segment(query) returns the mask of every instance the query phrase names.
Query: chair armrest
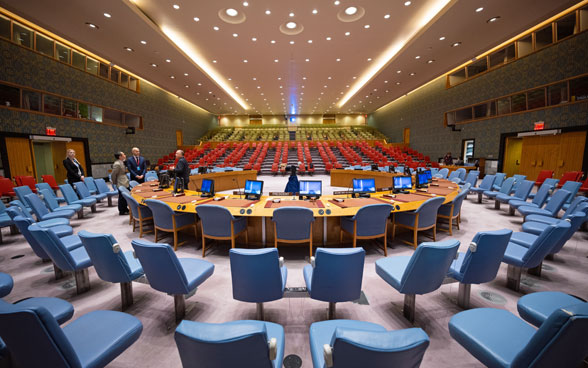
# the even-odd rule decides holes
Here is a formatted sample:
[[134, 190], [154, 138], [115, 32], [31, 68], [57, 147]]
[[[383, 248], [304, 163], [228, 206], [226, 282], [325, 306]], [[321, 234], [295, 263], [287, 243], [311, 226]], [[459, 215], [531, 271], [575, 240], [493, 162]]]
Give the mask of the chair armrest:
[[284, 266], [284, 257], [279, 257], [279, 266], [280, 268]]
[[310, 262], [313, 268], [315, 268], [316, 262], [316, 258], [313, 256], [310, 257]]
[[323, 354], [326, 367], [332, 367], [333, 365], [333, 350], [331, 346], [327, 344], [324, 344], [323, 347]]
[[114, 253], [120, 253], [121, 249], [120, 250], [120, 245], [117, 243], [116, 243], [112, 245], [112, 249]]
[[477, 251], [477, 243], [473, 242], [471, 242], [469, 246], [469, 251], [473, 253]]
[[274, 360], [276, 359], [277, 355], [277, 340], [276, 338], [272, 338], [268, 341], [269, 355], [269, 359], [273, 361]]
[[135, 251], [133, 250], [132, 254], [133, 258], [138, 259], [138, 258]]

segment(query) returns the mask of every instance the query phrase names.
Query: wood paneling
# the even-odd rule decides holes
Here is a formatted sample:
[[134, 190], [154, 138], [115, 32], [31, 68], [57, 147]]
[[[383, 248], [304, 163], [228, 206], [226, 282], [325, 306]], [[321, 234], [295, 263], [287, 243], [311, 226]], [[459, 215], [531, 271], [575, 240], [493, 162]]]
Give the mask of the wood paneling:
[[508, 137], [506, 143], [506, 148], [504, 160], [503, 170], [508, 176], [512, 176], [519, 173], [523, 143], [523, 138], [516, 138]]
[[52, 151], [54, 170], [54, 176], [58, 184], [64, 183], [67, 174], [65, 169], [63, 165], [63, 160], [65, 159], [67, 150], [65, 142], [52, 142]]
[[410, 141], [410, 128], [404, 128], [403, 135], [403, 143], [407, 146], [409, 145]]
[[182, 130], [176, 130], [176, 141], [177, 147], [179, 147], [183, 145], [183, 134]]
[[35, 176], [35, 170], [33, 162], [33, 158], [31, 148], [31, 141], [27, 138], [6, 137], [5, 139], [11, 177], [20, 176]]
[[571, 171], [582, 171], [583, 161], [583, 155], [586, 139], [586, 131], [580, 132], [573, 132], [562, 134], [561, 139], [557, 167], [554, 173], [554, 177], [560, 178], [564, 172]]
[[246, 180], [257, 180], [257, 171], [253, 170], [245, 170], [243, 171], [221, 172], [195, 175], [191, 175], [188, 187], [191, 190], [196, 190], [201, 187], [202, 181], [204, 179], [210, 179], [214, 180], [215, 192], [241, 188], [241, 192], [245, 185]]

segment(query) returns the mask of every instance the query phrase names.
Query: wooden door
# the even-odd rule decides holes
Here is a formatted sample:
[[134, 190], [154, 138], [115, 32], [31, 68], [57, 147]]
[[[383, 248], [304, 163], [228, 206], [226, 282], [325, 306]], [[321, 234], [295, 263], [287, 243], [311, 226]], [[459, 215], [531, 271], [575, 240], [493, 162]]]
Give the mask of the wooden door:
[[508, 137], [506, 143], [505, 154], [503, 164], [503, 170], [508, 176], [512, 176], [519, 173], [520, 163], [523, 144], [523, 138], [514, 138]]
[[556, 169], [554, 173], [554, 178], [560, 178], [565, 172], [572, 171], [582, 171], [583, 161], [583, 156], [586, 139], [586, 131], [580, 132], [563, 133], [560, 138], [560, 147]]
[[403, 143], [407, 146], [409, 145], [410, 141], [410, 128], [404, 128], [403, 137]]
[[334, 118], [323, 118], [322, 123], [325, 124], [336, 124], [336, 119]]
[[[51, 149], [52, 147], [52, 152], [54, 172], [54, 176], [58, 184], [64, 183], [67, 176], [67, 173], [63, 165], [63, 161], [66, 157], [66, 150], [67, 152], [66, 142], [52, 142]], [[76, 152], [77, 155], [77, 149]]]
[[33, 142], [33, 148], [36, 177], [37, 182], [42, 182], [42, 175], [50, 175], [54, 176], [54, 166], [53, 161], [52, 146], [51, 142]]
[[31, 145], [31, 141], [27, 138], [6, 137], [5, 139], [10, 173], [11, 177], [20, 176], [36, 176]]
[[[80, 141], [72, 141], [66, 143], [66, 150], [72, 149], [74, 150], [76, 154], [76, 158], [78, 161], [82, 166], [86, 174], [88, 173], [88, 169], [86, 161], [84, 145], [84, 143]], [[65, 159], [65, 155], [64, 153], [64, 157]]]
[[182, 145], [183, 147], [183, 134], [182, 130], [176, 130], [176, 136], [177, 146], [178, 150]]

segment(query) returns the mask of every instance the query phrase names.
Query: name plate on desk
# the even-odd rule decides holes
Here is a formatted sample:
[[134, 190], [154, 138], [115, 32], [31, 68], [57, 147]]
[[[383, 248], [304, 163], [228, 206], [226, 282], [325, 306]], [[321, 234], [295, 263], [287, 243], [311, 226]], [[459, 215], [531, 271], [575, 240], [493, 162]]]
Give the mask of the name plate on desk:
[[380, 192], [385, 191], [391, 191], [395, 188], [391, 187], [385, 187], [381, 188], [377, 188], [376, 191]]
[[333, 195], [344, 195], [353, 194], [353, 191], [333, 191]]
[[233, 195], [243, 195], [244, 193], [240, 191], [233, 191]]
[[270, 191], [269, 196], [291, 196], [298, 195], [298, 193], [288, 192], [271, 192]]

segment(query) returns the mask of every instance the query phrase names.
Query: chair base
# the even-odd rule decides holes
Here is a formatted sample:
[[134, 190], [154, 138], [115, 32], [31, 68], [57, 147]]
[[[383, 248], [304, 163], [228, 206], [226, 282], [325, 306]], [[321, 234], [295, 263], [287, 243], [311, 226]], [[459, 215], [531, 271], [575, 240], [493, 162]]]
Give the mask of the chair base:
[[176, 294], [174, 295], [174, 299], [175, 317], [176, 323], [178, 323], [182, 321], [185, 315], [185, 298], [183, 294]]
[[132, 282], [122, 282], [124, 283], [120, 283], [121, 295], [121, 300], [122, 308], [123, 310], [127, 308], [133, 304], [133, 293]]
[[515, 208], [513, 206], [509, 206], [509, 215], [514, 216], [515, 214]]
[[64, 278], [65, 276], [65, 272], [58, 267], [54, 262], [53, 264], [55, 279], [55, 280], [59, 280]]
[[92, 213], [96, 213], [97, 212], [96, 208], [96, 204], [92, 204], [94, 205], [91, 205], [91, 211]]
[[112, 198], [113, 197], [109, 196], [107, 198], [108, 203], [108, 207], [112, 207], [113, 206], [112, 202]]
[[404, 299], [403, 314], [406, 319], [412, 323], [414, 323], [415, 318], [416, 300], [416, 295], [414, 294], [405, 294]]
[[20, 233], [20, 232], [17, 227], [16, 225], [10, 225], [10, 235], [16, 235]]
[[263, 303], [256, 303], [256, 319], [260, 321], [263, 321], [264, 319], [264, 307]]
[[542, 261], [539, 265], [533, 268], [529, 268], [527, 271], [528, 274], [540, 277], [541, 276], [542, 266]]
[[464, 309], [469, 309], [470, 307], [471, 284], [467, 284], [459, 283], [458, 295], [457, 302], [458, 306]]
[[497, 200], [495, 200], [495, 204], [494, 207], [496, 210], [500, 210], [501, 204], [501, 202]]
[[83, 219], [83, 208], [81, 209], [77, 212], [77, 218], [79, 219]]
[[334, 302], [329, 302], [328, 307], [328, 313], [327, 317], [329, 320], [333, 320], [336, 319], [336, 303]]
[[509, 264], [507, 268], [507, 288], [517, 292], [520, 290], [520, 286], [521, 272], [522, 271], [521, 267], [514, 266]]
[[74, 276], [76, 281], [76, 290], [78, 295], [85, 292], [90, 290], [90, 285], [88, 269], [86, 267], [85, 269], [77, 270], [74, 272]]
[[478, 197], [477, 201], [479, 204], [482, 203], [483, 193], [478, 193], [478, 195], [477, 193]]

